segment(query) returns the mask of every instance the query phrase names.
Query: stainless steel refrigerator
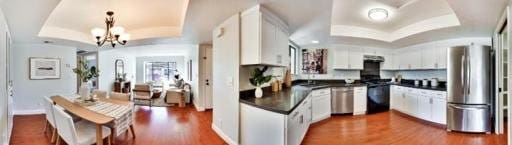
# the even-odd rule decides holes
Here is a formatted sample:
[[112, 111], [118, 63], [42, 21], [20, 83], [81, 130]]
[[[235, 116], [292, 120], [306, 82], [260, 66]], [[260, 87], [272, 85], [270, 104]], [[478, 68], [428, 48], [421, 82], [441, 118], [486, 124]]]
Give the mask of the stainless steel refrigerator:
[[492, 120], [491, 113], [492, 106], [491, 103], [491, 83], [492, 79], [491, 72], [492, 67], [491, 66], [491, 46], [473, 45], [474, 44], [467, 46], [458, 46], [452, 47], [447, 50], [447, 127], [448, 131], [475, 132], [481, 132], [490, 133]]

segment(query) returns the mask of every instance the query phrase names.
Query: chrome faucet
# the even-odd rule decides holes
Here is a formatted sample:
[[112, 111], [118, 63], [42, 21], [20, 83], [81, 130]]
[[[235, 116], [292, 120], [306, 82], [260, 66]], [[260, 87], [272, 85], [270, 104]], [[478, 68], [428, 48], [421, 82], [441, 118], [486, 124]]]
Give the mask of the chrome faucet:
[[[310, 71], [309, 70], [308, 77], [308, 84], [315, 84], [315, 82], [311, 79], [312, 77], [311, 76], [315, 74], [310, 73], [312, 72]], [[314, 77], [315, 76], [313, 76], [313, 77]]]

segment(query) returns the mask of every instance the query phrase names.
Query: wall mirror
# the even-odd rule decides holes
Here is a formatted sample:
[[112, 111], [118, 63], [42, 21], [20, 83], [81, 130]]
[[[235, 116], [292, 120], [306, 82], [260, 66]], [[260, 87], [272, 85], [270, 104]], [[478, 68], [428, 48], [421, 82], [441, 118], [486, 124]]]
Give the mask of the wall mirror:
[[124, 61], [121, 59], [117, 59], [115, 62], [115, 70], [116, 80], [120, 80], [124, 79]]

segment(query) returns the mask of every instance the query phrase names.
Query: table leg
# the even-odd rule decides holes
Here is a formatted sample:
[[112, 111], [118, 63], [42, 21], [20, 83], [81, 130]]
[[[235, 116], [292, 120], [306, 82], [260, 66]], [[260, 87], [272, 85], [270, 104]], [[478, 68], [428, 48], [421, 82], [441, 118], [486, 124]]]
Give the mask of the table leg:
[[130, 130], [134, 139], [136, 137], [135, 134], [133, 126], [133, 124], [129, 126], [130, 128]]
[[97, 142], [96, 140], [96, 145], [103, 145], [102, 130], [102, 125], [100, 124], [96, 124], [96, 132], [97, 130], [96, 134]]
[[112, 130], [111, 134], [112, 138], [111, 136], [110, 142], [113, 144], [115, 144], [115, 139], [117, 136], [116, 131], [117, 133], [116, 128], [111, 128], [111, 132]]

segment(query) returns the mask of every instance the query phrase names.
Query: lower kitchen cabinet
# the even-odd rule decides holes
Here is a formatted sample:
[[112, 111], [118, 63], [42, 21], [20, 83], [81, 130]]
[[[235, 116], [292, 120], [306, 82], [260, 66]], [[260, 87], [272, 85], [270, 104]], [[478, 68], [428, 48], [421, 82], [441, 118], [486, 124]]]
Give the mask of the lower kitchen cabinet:
[[321, 89], [312, 91], [311, 95], [312, 105], [312, 121], [313, 123], [316, 122], [323, 120], [330, 117], [331, 115], [331, 89], [329, 88], [324, 88], [326, 89]]
[[446, 92], [442, 91], [438, 91], [412, 88], [400, 86], [392, 85], [390, 92], [391, 92], [390, 99], [391, 108], [393, 109], [424, 120], [441, 124], [446, 124]]
[[367, 108], [367, 87], [365, 86], [361, 87], [354, 87], [354, 107], [353, 114], [356, 115], [366, 114]]
[[289, 114], [287, 115], [266, 110], [242, 103], [240, 105], [240, 132], [241, 144], [246, 145], [300, 145], [307, 131], [312, 120], [312, 104], [311, 95], [310, 95]]

